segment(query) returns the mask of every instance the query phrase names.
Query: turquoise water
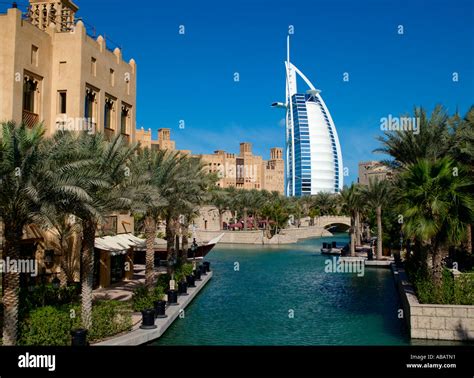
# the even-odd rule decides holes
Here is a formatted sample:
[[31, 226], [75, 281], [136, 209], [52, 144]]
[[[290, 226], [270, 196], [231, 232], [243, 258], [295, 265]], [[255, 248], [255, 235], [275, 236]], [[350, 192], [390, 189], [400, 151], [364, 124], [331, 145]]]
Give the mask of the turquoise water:
[[[311, 239], [289, 246], [218, 246], [206, 257], [211, 264], [214, 276], [186, 310], [184, 319], [178, 318], [168, 330], [154, 345], [407, 345], [409, 341], [403, 321], [398, 318], [399, 301], [390, 269], [366, 269], [363, 277], [347, 273], [325, 273], [325, 260], [333, 258], [319, 254], [322, 242], [335, 240], [339, 242], [348, 241], [345, 234], [334, 237]], [[239, 270], [235, 271], [236, 262]]]
[[[333, 274], [325, 272], [325, 261], [329, 258], [319, 253], [322, 242], [336, 240], [341, 243], [347, 241], [347, 236], [343, 234], [332, 238], [310, 239], [295, 245], [277, 246], [218, 246], [207, 257], [214, 275], [211, 280], [186, 310], [184, 319], [178, 318], [163, 336], [153, 345], [407, 345], [409, 341], [403, 321], [398, 318], [399, 298], [389, 269], [366, 269], [363, 278], [355, 274], [341, 273]], [[239, 263], [239, 271], [234, 271], [235, 263]]]

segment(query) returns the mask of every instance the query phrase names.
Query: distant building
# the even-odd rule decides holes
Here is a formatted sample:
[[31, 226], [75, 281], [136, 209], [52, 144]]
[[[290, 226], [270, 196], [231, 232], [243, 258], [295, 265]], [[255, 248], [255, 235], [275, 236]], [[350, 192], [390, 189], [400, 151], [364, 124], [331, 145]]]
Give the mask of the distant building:
[[388, 167], [382, 163], [378, 161], [369, 161], [365, 162], [360, 162], [358, 170], [358, 183], [362, 185], [369, 185], [370, 180], [377, 180], [381, 181], [382, 180], [391, 179], [393, 175], [393, 171]]
[[251, 143], [240, 143], [240, 152], [238, 155], [220, 150], [216, 150], [214, 154], [208, 154], [198, 155], [206, 165], [207, 171], [217, 173], [220, 179], [217, 185], [222, 188], [235, 187], [241, 189], [252, 189], [274, 191], [284, 194], [284, 162], [282, 156], [283, 152], [281, 148], [271, 148], [270, 160], [266, 161], [260, 156], [253, 155]]
[[[218, 150], [211, 154], [192, 155], [190, 150], [178, 150], [184, 154], [200, 157], [205, 165], [206, 171], [210, 173], [217, 173], [220, 178], [217, 185], [222, 188], [234, 187], [244, 189], [252, 189], [274, 191], [284, 194], [284, 171], [283, 150], [280, 148], [272, 148], [270, 152], [270, 160], [266, 161], [260, 156], [253, 155], [251, 143], [240, 143], [240, 154], [228, 153], [222, 150]], [[171, 130], [167, 128], [158, 129], [158, 140], [153, 140], [151, 130], [136, 129], [136, 141], [140, 143], [143, 147], [159, 150], [165, 150], [176, 151], [176, 144], [171, 138]]]
[[136, 112], [136, 65], [133, 59], [126, 63], [122, 58], [122, 52], [118, 47], [111, 51], [102, 35], [95, 38], [89, 37], [83, 22], [74, 18], [78, 8], [71, 0], [30, 0], [29, 11], [23, 15], [21, 11], [15, 7], [8, 9], [7, 13], [0, 16], [0, 121], [14, 120], [18, 123], [22, 121], [31, 126], [42, 121], [46, 129], [46, 135], [50, 136], [60, 129], [95, 132], [102, 131], [108, 138], [120, 133], [128, 140], [134, 140]]
[[142, 147], [147, 148], [159, 150], [164, 150], [175, 151], [176, 147], [175, 142], [171, 140], [171, 130], [168, 128], [160, 128], [158, 131], [158, 140], [152, 140], [151, 130], [146, 131], [142, 128], [136, 130], [136, 141], [140, 143]]
[[[290, 60], [290, 47], [288, 35], [287, 44], [286, 79], [286, 103], [273, 103], [274, 107], [286, 109], [286, 192], [287, 196], [297, 196], [314, 195], [320, 192], [335, 193], [340, 191], [343, 187], [343, 164], [341, 148], [336, 128], [331, 115], [320, 93], [309, 80]], [[304, 81], [308, 88], [306, 92], [298, 91], [297, 82], [298, 77]]]

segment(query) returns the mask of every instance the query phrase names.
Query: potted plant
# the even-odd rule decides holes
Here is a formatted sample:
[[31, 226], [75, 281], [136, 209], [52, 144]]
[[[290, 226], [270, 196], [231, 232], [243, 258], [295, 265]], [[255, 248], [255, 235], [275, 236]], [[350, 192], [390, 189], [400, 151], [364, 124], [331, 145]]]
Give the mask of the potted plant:
[[161, 286], [157, 286], [154, 290], [154, 301], [155, 317], [158, 318], [165, 318], [167, 317], [166, 312], [166, 302], [164, 299], [164, 292], [162, 287]]

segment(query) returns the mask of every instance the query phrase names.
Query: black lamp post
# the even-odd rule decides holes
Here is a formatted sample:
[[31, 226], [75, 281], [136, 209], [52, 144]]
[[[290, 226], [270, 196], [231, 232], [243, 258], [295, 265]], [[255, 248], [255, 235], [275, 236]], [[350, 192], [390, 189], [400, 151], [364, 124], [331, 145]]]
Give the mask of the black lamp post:
[[35, 288], [35, 286], [33, 280], [29, 280], [28, 287], [28, 291], [30, 292], [34, 292]]
[[60, 280], [57, 276], [57, 272], [55, 277], [52, 281], [52, 285], [53, 289], [55, 289], [56, 290], [60, 288]]
[[53, 264], [54, 260], [54, 250], [46, 250], [44, 254], [44, 261], [45, 265], [50, 266]]
[[197, 246], [196, 240], [197, 239], [193, 238], [193, 242], [191, 246], [191, 250], [193, 258], [193, 267], [195, 270], [195, 256], [198, 245]]

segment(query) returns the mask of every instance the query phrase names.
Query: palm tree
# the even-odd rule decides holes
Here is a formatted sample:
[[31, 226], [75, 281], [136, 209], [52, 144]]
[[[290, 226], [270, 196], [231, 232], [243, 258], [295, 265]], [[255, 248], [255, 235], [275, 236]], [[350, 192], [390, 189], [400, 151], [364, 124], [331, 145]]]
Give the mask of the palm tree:
[[[468, 169], [470, 177], [474, 179], [474, 106], [472, 106], [463, 119], [456, 114], [452, 120], [454, 132], [454, 142], [450, 154], [455, 160], [460, 162], [465, 165]], [[466, 248], [468, 253], [472, 253], [474, 244], [473, 231], [472, 232], [473, 225], [471, 224], [467, 228]]]
[[92, 312], [92, 298], [94, 263], [94, 249], [96, 230], [104, 221], [104, 217], [115, 211], [121, 211], [131, 209], [132, 199], [124, 196], [127, 187], [127, 183], [131, 170], [129, 166], [131, 158], [137, 149], [137, 145], [128, 145], [119, 134], [108, 143], [101, 133], [91, 135], [84, 133], [79, 135], [75, 143], [71, 146], [75, 151], [79, 159], [89, 162], [82, 167], [81, 173], [84, 178], [82, 184], [89, 196], [88, 201], [77, 203], [74, 212], [82, 221], [83, 239], [81, 260], [82, 272], [82, 296], [82, 315], [81, 319], [84, 327], [90, 329], [92, 322], [91, 316]]
[[379, 261], [382, 257], [382, 210], [385, 205], [390, 201], [390, 184], [385, 180], [369, 180], [369, 186], [363, 190], [363, 195], [369, 204], [375, 208], [376, 215], [377, 229], [377, 249], [376, 256]]
[[247, 221], [248, 223], [248, 213], [250, 206], [251, 208], [252, 194], [247, 190], [243, 189], [239, 189], [238, 191], [237, 189], [237, 194], [236, 198], [238, 210], [242, 212], [243, 219], [244, 225], [245, 232], [248, 228]]
[[[43, 146], [44, 129], [40, 124], [30, 129], [24, 123], [18, 126], [13, 122], [2, 123], [2, 136], [0, 140], [0, 217], [3, 221], [5, 239], [4, 256], [17, 261], [20, 257], [20, 243], [26, 225], [44, 221], [45, 208], [74, 199], [78, 201], [85, 199], [85, 193], [75, 185], [71, 175], [61, 174], [71, 169], [71, 165], [65, 166], [55, 165], [55, 169], [51, 170], [51, 160], [47, 158], [51, 151]], [[15, 345], [17, 340], [19, 273], [9, 271], [4, 274], [3, 298], [4, 312], [3, 345]]]
[[265, 202], [266, 198], [266, 191], [262, 191], [255, 189], [253, 189], [249, 191], [250, 197], [249, 208], [252, 214], [253, 220], [253, 228], [256, 229], [258, 228], [258, 222], [259, 218], [261, 215], [261, 208]]
[[158, 227], [162, 214], [163, 208], [169, 204], [163, 194], [167, 187], [169, 179], [177, 167], [177, 162], [179, 159], [177, 153], [169, 153], [166, 151], [158, 151], [147, 149], [140, 149], [131, 162], [131, 179], [129, 184], [132, 194], [127, 197], [134, 198], [132, 208], [134, 213], [144, 217], [144, 229], [146, 242], [145, 275], [145, 286], [151, 291], [154, 286], [154, 266], [155, 256], [154, 245]]
[[[185, 248], [179, 249], [179, 237], [180, 229], [183, 236], [187, 231], [187, 226], [200, 205], [204, 204], [209, 199], [207, 195], [209, 189], [215, 186], [216, 176], [205, 172], [203, 163], [200, 158], [190, 157], [179, 152], [176, 158], [175, 168], [166, 180], [166, 184], [162, 188], [162, 194], [169, 204], [162, 209], [162, 217], [165, 221], [168, 256], [168, 270], [171, 275], [177, 263], [182, 262], [185, 258]], [[180, 225], [180, 216], [184, 217], [185, 223]], [[182, 232], [185, 226], [186, 232]], [[187, 242], [187, 236], [183, 241]], [[182, 253], [178, 256], [180, 249]]]
[[419, 158], [436, 159], [446, 155], [450, 149], [452, 144], [452, 140], [449, 126], [450, 120], [442, 106], [436, 106], [431, 115], [429, 117], [423, 108], [415, 108], [412, 116], [406, 116], [416, 119], [418, 124], [418, 132], [402, 131], [387, 131], [384, 136], [376, 138], [382, 143], [382, 147], [375, 150], [377, 152], [392, 156], [392, 161], [385, 161], [386, 164], [396, 169], [403, 168], [415, 163]]
[[353, 184], [349, 187], [344, 187], [340, 194], [340, 198], [342, 206], [342, 212], [349, 215], [351, 219], [350, 236], [350, 244], [351, 256], [355, 256], [356, 238], [357, 219], [359, 211], [361, 207], [361, 192], [360, 188], [357, 184]]
[[[183, 177], [187, 178], [184, 187], [178, 192], [180, 196], [176, 197], [175, 207], [178, 217], [176, 221], [179, 226], [182, 237], [182, 247], [178, 256], [178, 264], [182, 264], [186, 262], [188, 245], [188, 236], [189, 226], [191, 222], [199, 213], [199, 207], [208, 202], [210, 198], [210, 189], [215, 187], [216, 175], [206, 173], [203, 162], [198, 158], [192, 157], [188, 157], [182, 164]], [[181, 218], [181, 222], [177, 221]]]
[[400, 206], [404, 219], [402, 229], [405, 235], [417, 239], [427, 247], [432, 256], [433, 278], [436, 285], [441, 284], [442, 274], [442, 259], [449, 247], [459, 245], [466, 236], [467, 226], [472, 223], [474, 215], [474, 200], [472, 194], [474, 190], [473, 182], [460, 164], [456, 164], [452, 159], [446, 157], [433, 162], [426, 159], [420, 159], [415, 164], [408, 166], [406, 171], [401, 175], [399, 184], [400, 188]]
[[291, 214], [294, 218], [294, 222], [298, 228], [299, 226], [300, 228], [301, 220], [301, 219], [303, 215], [303, 209], [301, 205], [301, 202], [299, 197], [290, 197], [288, 203]]
[[219, 222], [219, 229], [222, 230], [223, 228], [223, 216], [225, 212], [229, 210], [230, 204], [229, 192], [220, 188], [214, 188], [211, 193], [211, 198], [210, 203], [216, 208], [218, 212]]

